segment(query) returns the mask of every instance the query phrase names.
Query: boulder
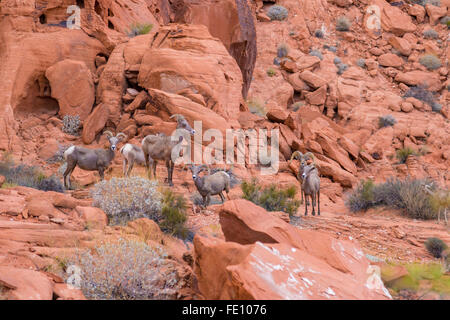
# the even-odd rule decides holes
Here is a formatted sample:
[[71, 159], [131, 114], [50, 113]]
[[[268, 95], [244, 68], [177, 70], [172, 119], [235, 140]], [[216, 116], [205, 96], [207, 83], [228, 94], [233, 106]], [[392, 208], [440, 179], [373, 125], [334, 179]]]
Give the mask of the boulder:
[[406, 72], [399, 72], [395, 77], [395, 81], [401, 82], [411, 86], [423, 85], [427, 86], [427, 89], [431, 91], [438, 91], [441, 89], [442, 85], [440, 81], [439, 77], [436, 73], [418, 70]]
[[402, 58], [401, 58], [395, 54], [390, 53], [386, 53], [378, 57], [378, 62], [381, 66], [390, 67], [395, 67], [397, 68], [402, 66], [404, 62], [403, 62]]
[[108, 225], [108, 218], [105, 212], [102, 210], [98, 208], [94, 207], [88, 207], [78, 206], [76, 207], [75, 208], [76, 212], [80, 215], [81, 218], [85, 223], [88, 228], [95, 229], [102, 229], [106, 226]]
[[32, 270], [16, 268], [5, 266], [0, 266], [0, 284], [4, 285], [8, 288], [10, 288], [7, 293], [7, 298], [11, 300], [52, 300], [53, 296], [53, 283], [48, 277], [39, 272]]
[[207, 108], [211, 109], [225, 119], [237, 119], [239, 112], [239, 108], [242, 97], [242, 74], [236, 62], [229, 54], [220, 40], [211, 36], [207, 28], [201, 25], [170, 25], [162, 28], [153, 42], [153, 46], [145, 52], [138, 76], [139, 85], [147, 89], [155, 88], [173, 94], [187, 88], [202, 95], [207, 104]]
[[407, 56], [411, 55], [412, 47], [409, 41], [403, 38], [392, 36], [388, 40], [392, 47], [399, 51], [402, 55]]
[[200, 291], [206, 299], [379, 299], [391, 299], [390, 295], [384, 286], [378, 274], [373, 275], [372, 269], [357, 243], [353, 241], [337, 240], [321, 232], [306, 230], [299, 230], [247, 200], [234, 200], [224, 203], [219, 212], [220, 221], [226, 242], [215, 238], [207, 238], [196, 235], [194, 239], [195, 265], [194, 270], [197, 276]]
[[302, 72], [299, 75], [300, 79], [302, 80], [310, 86], [315, 89], [325, 86], [327, 82], [327, 80], [307, 70]]
[[[414, 32], [416, 29], [416, 25], [412, 21], [411, 17], [407, 13], [403, 12], [399, 7], [393, 6], [384, 0], [372, 0], [370, 5], [375, 5], [380, 8], [381, 18], [381, 27], [384, 31], [393, 33], [394, 35], [401, 36], [406, 33], [410, 32]], [[366, 14], [365, 18], [368, 19], [372, 15]], [[368, 21], [363, 21], [366, 26], [366, 22]]]
[[105, 126], [110, 114], [110, 108], [105, 104], [99, 104], [94, 110], [85, 121], [83, 127], [82, 136], [82, 140], [84, 144], [89, 144], [93, 142], [97, 134], [101, 132]]

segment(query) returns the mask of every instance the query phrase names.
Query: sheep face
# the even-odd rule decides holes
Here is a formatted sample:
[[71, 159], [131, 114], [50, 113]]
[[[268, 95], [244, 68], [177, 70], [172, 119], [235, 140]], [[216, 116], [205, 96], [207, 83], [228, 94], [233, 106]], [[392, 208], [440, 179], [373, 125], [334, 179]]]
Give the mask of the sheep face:
[[308, 175], [314, 170], [317, 169], [312, 165], [307, 165], [303, 167], [302, 171], [303, 171], [302, 175], [302, 179], [305, 180]]
[[177, 122], [177, 129], [182, 129], [186, 130], [192, 135], [196, 134], [195, 133], [195, 130], [190, 126], [186, 119], [182, 118], [184, 119], [179, 119]]
[[206, 170], [208, 168], [204, 165], [201, 165], [197, 166], [189, 166], [189, 170], [190, 169], [192, 174], [192, 178], [195, 180], [199, 175], [202, 171]]

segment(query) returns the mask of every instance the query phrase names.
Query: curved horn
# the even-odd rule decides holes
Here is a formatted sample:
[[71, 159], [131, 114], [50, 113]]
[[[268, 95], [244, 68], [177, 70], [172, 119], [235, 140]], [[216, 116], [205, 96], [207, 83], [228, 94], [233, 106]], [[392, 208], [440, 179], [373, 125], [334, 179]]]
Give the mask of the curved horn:
[[298, 159], [300, 160], [304, 155], [299, 151], [295, 151], [291, 156], [290, 162], [291, 161], [297, 156], [301, 157]]
[[111, 131], [107, 130], [102, 133], [108, 135], [109, 139], [111, 137], [114, 137], [114, 135]]
[[[117, 134], [116, 137], [117, 138], [121, 140], [124, 140], [128, 138], [129, 137], [125, 134], [121, 132]], [[123, 139], [120, 138], [123, 137]]]
[[179, 119], [185, 119], [183, 115], [179, 114], [173, 114], [173, 115], [169, 117], [171, 118], [176, 117], [176, 120], [179, 121]]
[[202, 168], [206, 168], [208, 171], [209, 176], [211, 173], [210, 167], [206, 164], [202, 164], [201, 166]]

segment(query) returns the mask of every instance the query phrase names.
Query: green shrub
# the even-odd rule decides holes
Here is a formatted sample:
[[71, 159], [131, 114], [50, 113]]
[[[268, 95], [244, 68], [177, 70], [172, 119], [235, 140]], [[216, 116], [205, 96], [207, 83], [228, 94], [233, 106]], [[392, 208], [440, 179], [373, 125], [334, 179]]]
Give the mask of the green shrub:
[[421, 57], [420, 56], [419, 62], [429, 70], [435, 70], [441, 67], [443, 65], [442, 64], [439, 58], [436, 56], [432, 54], [427, 54]]
[[254, 98], [251, 98], [247, 100], [247, 104], [250, 112], [253, 114], [260, 115], [258, 116], [265, 117], [267, 112], [266, 112], [264, 103], [263, 103], [258, 100]]
[[288, 16], [288, 10], [284, 7], [280, 5], [272, 5], [267, 12], [268, 17], [273, 21], [274, 20], [282, 21], [285, 20]]
[[397, 209], [401, 209], [406, 216], [416, 219], [435, 219], [437, 216], [437, 212], [431, 203], [430, 195], [424, 192], [424, 184], [431, 184], [430, 180], [414, 179], [408, 178], [404, 180], [394, 179], [389, 179], [383, 183], [375, 185], [371, 182], [363, 181], [349, 194], [346, 200], [346, 204], [352, 212], [355, 212], [378, 206], [385, 206]]
[[423, 37], [427, 39], [437, 39], [439, 36], [437, 32], [433, 29], [428, 29], [423, 32]]
[[130, 31], [128, 32], [128, 36], [130, 37], [134, 37], [140, 35], [148, 34], [152, 29], [153, 28], [153, 24], [144, 23], [140, 23], [134, 22], [130, 27]]
[[160, 222], [161, 216], [161, 206], [162, 196], [157, 190], [157, 182], [140, 177], [122, 178], [113, 177], [108, 181], [104, 180], [96, 184], [91, 191], [94, 206], [101, 208], [107, 215], [112, 225], [121, 224], [125, 224], [129, 221], [144, 217]]
[[450, 16], [446, 16], [440, 19], [440, 23], [448, 26], [449, 24], [450, 26]]
[[394, 126], [397, 122], [397, 120], [391, 115], [387, 115], [379, 117], [379, 127], [381, 128], [390, 126]]
[[436, 258], [441, 258], [444, 250], [447, 249], [447, 245], [441, 239], [433, 237], [426, 239], [425, 246], [426, 248], [431, 255]]
[[42, 169], [36, 166], [30, 166], [23, 164], [15, 165], [13, 160], [5, 156], [4, 159], [0, 164], [0, 175], [4, 175], [6, 185], [13, 186], [23, 186], [45, 191], [54, 191], [62, 193], [64, 192], [64, 188], [60, 180], [55, 176], [48, 177], [43, 173]]
[[282, 211], [291, 215], [295, 214], [301, 202], [295, 199], [296, 191], [295, 185], [284, 189], [279, 188], [275, 183], [263, 189], [255, 178], [250, 181], [246, 181], [242, 182], [241, 187], [243, 194], [242, 198], [250, 201], [262, 207], [268, 211]]
[[189, 235], [189, 231], [186, 227], [185, 224], [187, 220], [186, 209], [187, 208], [186, 201], [182, 195], [177, 195], [169, 189], [163, 190], [162, 210], [162, 214], [161, 221], [159, 225], [163, 231], [172, 235], [185, 239]]
[[410, 147], [405, 147], [407, 148], [398, 149], [396, 152], [396, 156], [399, 161], [399, 163], [405, 163], [409, 155], [418, 155], [418, 153]]
[[178, 290], [182, 281], [177, 274], [175, 264], [168, 259], [166, 253], [160, 248], [152, 248], [145, 243], [131, 240], [119, 239], [118, 243], [105, 243], [91, 250], [80, 251], [71, 259], [70, 264], [80, 268], [79, 283], [73, 283], [80, 286], [81, 290], [88, 299], [97, 300], [153, 300], [176, 299]]
[[272, 68], [269, 68], [267, 71], [267, 75], [270, 77], [272, 77], [276, 75], [276, 71]]
[[340, 16], [336, 21], [336, 30], [341, 31], [349, 31], [350, 29], [351, 24], [350, 20], [346, 17], [344, 16]]
[[70, 115], [65, 115], [63, 118], [63, 125], [62, 130], [63, 132], [74, 136], [78, 136], [79, 134], [80, 125], [81, 123], [80, 118], [78, 115], [74, 116]]

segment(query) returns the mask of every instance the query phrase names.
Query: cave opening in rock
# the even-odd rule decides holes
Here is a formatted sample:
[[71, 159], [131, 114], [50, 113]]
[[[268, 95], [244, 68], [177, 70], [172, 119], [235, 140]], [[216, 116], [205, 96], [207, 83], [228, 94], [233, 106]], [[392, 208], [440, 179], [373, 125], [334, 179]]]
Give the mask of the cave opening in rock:
[[47, 19], [45, 14], [41, 14], [39, 17], [40, 24], [45, 24], [47, 23]]
[[95, 12], [99, 15], [101, 15], [102, 11], [102, 10], [98, 1], [95, 1], [95, 5], [94, 9], [95, 7]]
[[81, 8], [85, 8], [84, 0], [76, 0], [76, 4], [79, 8], [83, 9]]
[[108, 17], [114, 17], [114, 15], [112, 11], [110, 11], [112, 10], [108, 8]]
[[108, 20], [108, 28], [113, 29], [114, 29], [114, 26], [110, 20]]

